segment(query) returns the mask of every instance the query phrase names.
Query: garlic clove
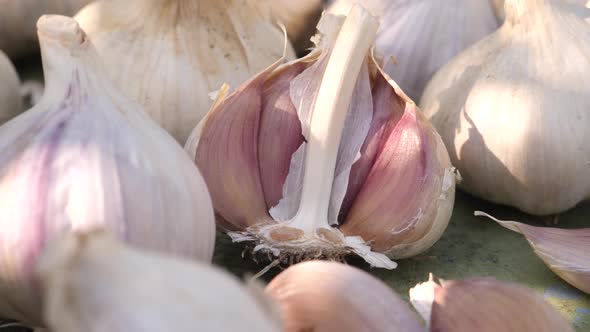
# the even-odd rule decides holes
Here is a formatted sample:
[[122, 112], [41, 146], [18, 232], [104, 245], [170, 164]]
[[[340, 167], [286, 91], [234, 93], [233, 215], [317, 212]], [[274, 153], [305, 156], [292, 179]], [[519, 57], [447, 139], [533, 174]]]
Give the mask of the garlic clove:
[[[385, 123], [379, 149], [371, 168], [343, 224], [340, 228], [344, 235], [357, 235], [369, 242], [374, 250], [387, 253], [391, 257], [401, 258], [412, 256], [427, 249], [438, 240], [446, 228], [454, 201], [454, 174], [442, 142], [431, 126], [412, 102], [399, 97], [397, 101], [391, 104], [390, 119]], [[384, 79], [381, 84], [388, 84], [392, 92], [394, 88]], [[395, 167], [388, 167], [390, 163], [395, 163]], [[393, 215], [390, 211], [397, 211]]]
[[498, 281], [492, 278], [474, 278], [457, 281], [440, 281], [440, 285], [436, 284], [432, 279], [427, 282], [417, 285], [409, 291], [412, 303], [416, 303], [418, 310], [429, 324], [431, 331], [449, 332], [476, 331], [486, 332], [507, 331], [533, 331], [537, 332], [568, 331], [574, 331], [571, 325], [554, 308], [535, 292], [523, 286], [507, 282]]
[[177, 331], [232, 331], [241, 329], [247, 331], [280, 331], [280, 323], [259, 303], [268, 300], [254, 297], [251, 292], [233, 276], [212, 266], [140, 250], [120, 243], [109, 233], [102, 231], [91, 231], [86, 233], [72, 233], [52, 243], [39, 262], [37, 270], [40, 277], [44, 296], [44, 314], [51, 330], [65, 332], [117, 332], [140, 331], [146, 332]]
[[[204, 1], [200, 0], [127, 0], [123, 1], [95, 1], [82, 10], [75, 16], [95, 44], [109, 75], [127, 95], [142, 104], [150, 116], [176, 138], [179, 143], [184, 145], [193, 128], [205, 116], [212, 103], [207, 95], [225, 83], [233, 87], [246, 82], [249, 78], [267, 67], [281, 57], [284, 43], [281, 31], [271, 19], [271, 2], [255, 0]], [[292, 48], [288, 45], [286, 58], [295, 58]]]
[[215, 238], [215, 227], [213, 209], [206, 185], [198, 169], [174, 139], [148, 117], [139, 105], [126, 97], [104, 77], [102, 67], [91, 42], [73, 19], [61, 16], [43, 16], [37, 21], [46, 83], [45, 93], [38, 105], [0, 126], [0, 316], [41, 325], [39, 294], [33, 274], [34, 265], [49, 240], [62, 232], [101, 228], [107, 228], [126, 241], [136, 246], [195, 260], [211, 261]]
[[272, 280], [266, 288], [266, 292], [278, 303], [282, 314], [286, 332], [306, 331], [323, 332], [365, 332], [372, 331], [377, 332], [386, 331], [390, 332], [401, 331], [405, 332], [424, 331], [415, 314], [404, 301], [385, 284], [369, 274], [356, 268], [333, 262], [311, 261], [294, 265], [285, 270]]
[[2, 51], [0, 47], [0, 125], [9, 120], [23, 111], [21, 102], [19, 89], [20, 81], [16, 70], [6, 55]]
[[524, 235], [534, 251], [554, 273], [575, 287], [586, 293], [590, 294], [590, 260], [587, 254], [590, 250], [590, 228], [580, 229], [564, 229], [545, 227], [537, 227], [518, 222], [500, 220], [480, 211], [476, 211], [475, 216], [484, 216], [493, 220], [502, 226], [513, 231]]

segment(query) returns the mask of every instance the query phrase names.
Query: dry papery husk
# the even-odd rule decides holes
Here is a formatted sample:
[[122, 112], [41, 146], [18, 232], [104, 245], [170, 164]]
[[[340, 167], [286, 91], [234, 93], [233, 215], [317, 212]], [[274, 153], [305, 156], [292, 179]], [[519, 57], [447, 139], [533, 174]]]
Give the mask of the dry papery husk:
[[[143, 105], [150, 116], [170, 133], [183, 145], [193, 128], [206, 113], [213, 101], [208, 94], [218, 90], [224, 82], [235, 87], [280, 58], [284, 52], [285, 38], [277, 25], [271, 21], [271, 9], [269, 0], [221, 0], [217, 1], [201, 0], [137, 0], [115, 1], [104, 0], [95, 2], [82, 9], [75, 17], [95, 45], [104, 63], [108, 74], [125, 93]], [[288, 44], [286, 57], [294, 58], [292, 49]]]
[[212, 256], [215, 237], [214, 213], [206, 186], [198, 170], [175, 140], [147, 116], [141, 106], [125, 96], [104, 77], [103, 70], [92, 44], [72, 18], [61, 16], [43, 16], [38, 23], [47, 88], [41, 101], [34, 107], [0, 127], [0, 316], [17, 319], [34, 326], [42, 325], [40, 296], [33, 273], [35, 263], [49, 241], [57, 234], [69, 231], [81, 231], [91, 228], [108, 228], [130, 244], [161, 252], [209, 262]]
[[428, 281], [417, 285], [410, 290], [410, 299], [415, 308], [429, 324], [430, 331], [443, 332], [496, 332], [500, 331], [521, 332], [574, 332], [573, 328], [559, 312], [531, 289], [518, 284], [496, 280], [492, 278], [473, 278], [455, 281], [446, 281], [441, 279], [438, 284], [433, 280], [432, 273]]
[[85, 5], [91, 2], [89, 0], [0, 0], [0, 50], [4, 51], [10, 58], [14, 59], [36, 54], [39, 52], [39, 45], [37, 37], [36, 23], [40, 16], [44, 14], [51, 14], [72, 15]]
[[317, 47], [304, 58], [281, 65], [282, 61], [277, 62], [229, 94], [227, 88], [221, 89], [214, 106], [193, 133], [185, 147], [201, 170], [210, 190], [220, 225], [238, 242], [253, 243], [253, 251], [285, 263], [318, 258], [338, 259], [349, 254], [358, 254], [374, 266], [392, 268], [396, 265], [386, 257], [401, 258], [413, 256], [427, 249], [439, 239], [448, 224], [454, 200], [455, 175], [440, 137], [411, 100], [381, 69], [369, 50], [378, 26], [376, 19], [358, 5], [347, 18], [324, 14], [318, 26]]
[[518, 222], [500, 220], [480, 211], [476, 211], [474, 215], [487, 217], [495, 221], [502, 226], [515, 232], [522, 234], [526, 239], [535, 252], [551, 270], [564, 280], [573, 286], [590, 295], [590, 228], [578, 229], [563, 229], [548, 227], [537, 227]]
[[298, 54], [304, 54], [309, 49], [313, 47], [313, 43], [309, 40], [315, 33], [315, 27], [321, 16], [323, 0], [300, 0], [296, 1], [290, 0], [272, 0], [272, 8], [274, 16], [279, 22], [285, 24], [289, 38]]
[[431, 0], [338, 0], [332, 2], [328, 9], [333, 14], [346, 14], [353, 4], [359, 2], [375, 15], [380, 16], [381, 24], [376, 41], [376, 51], [387, 59], [384, 66], [385, 72], [389, 74], [413, 100], [419, 100], [426, 85], [436, 71], [462, 50], [470, 46], [497, 29], [499, 25], [489, 0], [455, 0], [451, 1]]
[[530, 214], [545, 215], [560, 213], [587, 199], [590, 194], [590, 169], [587, 156], [590, 156], [590, 82], [587, 74], [590, 70], [590, 26], [580, 14], [589, 11], [582, 7], [568, 4], [560, 0], [511, 0], [506, 3], [508, 18], [499, 30], [460, 54], [443, 67], [431, 80], [421, 100], [420, 107], [439, 131], [450, 154], [453, 165], [458, 168], [463, 178], [461, 188], [477, 196], [499, 204], [510, 205]]
[[286, 332], [312, 331], [317, 332], [417, 332], [426, 330], [419, 322], [416, 315], [405, 302], [384, 283], [371, 275], [359, 269], [339, 263], [320, 261], [311, 261], [294, 265], [282, 272], [267, 285], [266, 291], [279, 305]]
[[41, 259], [38, 268], [44, 296], [44, 314], [51, 331], [70, 332], [127, 332], [134, 331], [151, 332], [174, 331], [254, 331], [261, 332], [282, 331], [280, 320], [272, 310], [272, 303], [259, 288], [252, 286], [248, 288], [231, 275], [213, 266], [179, 259], [133, 248], [116, 240], [114, 236], [102, 231], [95, 231], [86, 233], [70, 234], [51, 245]]
[[16, 70], [11, 62], [0, 49], [0, 125], [17, 115], [23, 111], [20, 95], [20, 81]]

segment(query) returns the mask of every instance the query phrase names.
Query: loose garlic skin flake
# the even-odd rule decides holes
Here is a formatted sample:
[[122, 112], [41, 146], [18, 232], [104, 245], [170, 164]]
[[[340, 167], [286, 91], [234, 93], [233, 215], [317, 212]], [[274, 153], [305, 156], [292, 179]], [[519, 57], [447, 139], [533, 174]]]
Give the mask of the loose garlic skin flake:
[[3, 125], [0, 129], [0, 315], [33, 324], [41, 324], [40, 303], [33, 272], [37, 259], [53, 236], [66, 232], [98, 228], [109, 228], [123, 240], [139, 247], [207, 262], [211, 260], [215, 237], [214, 214], [206, 185], [198, 170], [177, 143], [144, 112], [140, 105], [127, 98], [104, 77], [102, 67], [91, 42], [73, 19], [61, 16], [43, 16], [38, 23], [46, 85], [45, 94], [36, 106]]

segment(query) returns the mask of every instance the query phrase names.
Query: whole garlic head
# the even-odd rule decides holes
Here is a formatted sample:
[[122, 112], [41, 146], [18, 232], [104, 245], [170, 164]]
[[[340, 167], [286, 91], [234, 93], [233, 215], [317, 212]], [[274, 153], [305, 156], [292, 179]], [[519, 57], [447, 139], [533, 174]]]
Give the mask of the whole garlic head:
[[[206, 113], [212, 103], [209, 94], [219, 89], [223, 83], [237, 86], [281, 57], [285, 43], [283, 34], [270, 18], [270, 5], [268, 1], [250, 0], [138, 0], [114, 1], [104, 0], [95, 2], [81, 10], [75, 17], [95, 45], [109, 75], [125, 93], [143, 105], [152, 118], [176, 138], [180, 144], [184, 144], [192, 129]], [[288, 57], [293, 57], [293, 52], [289, 47]]]
[[214, 216], [209, 194], [200, 173], [179, 145], [145, 113], [139, 105], [126, 97], [103, 76], [103, 70], [92, 44], [73, 19], [61, 16], [43, 16], [38, 23], [46, 85], [45, 95], [36, 106], [0, 127], [0, 316], [37, 324], [41, 324], [39, 296], [33, 274], [34, 266], [46, 243], [63, 232], [102, 228], [110, 229], [122, 239], [136, 246], [196, 260], [211, 261], [215, 235]]
[[555, 214], [571, 208], [590, 195], [590, 79], [587, 74], [590, 70], [590, 26], [575, 7], [558, 0], [511, 0], [506, 2], [507, 19], [498, 31], [460, 54], [440, 70], [430, 82], [421, 100], [421, 108], [437, 128], [447, 147], [454, 165], [459, 169], [463, 178], [461, 188], [475, 195], [494, 202], [513, 206], [535, 215]]
[[0, 49], [0, 125], [22, 112], [22, 104], [19, 91], [20, 81], [15, 68], [5, 54]]
[[381, 22], [375, 45], [378, 53], [387, 59], [384, 69], [401, 87], [414, 100], [419, 100], [426, 85], [435, 72], [457, 54], [497, 29], [499, 25], [492, 8], [488, 0], [335, 0], [327, 9], [333, 14], [346, 14], [352, 5], [357, 2], [362, 4], [375, 15], [380, 16]]

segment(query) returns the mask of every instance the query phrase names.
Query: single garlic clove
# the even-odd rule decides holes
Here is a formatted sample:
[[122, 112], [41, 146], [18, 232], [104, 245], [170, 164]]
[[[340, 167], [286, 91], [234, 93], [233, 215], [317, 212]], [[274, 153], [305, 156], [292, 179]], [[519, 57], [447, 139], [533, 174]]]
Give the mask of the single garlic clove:
[[9, 120], [23, 111], [19, 91], [20, 81], [16, 70], [10, 61], [0, 48], [0, 125]]
[[213, 253], [215, 234], [214, 213], [205, 182], [191, 160], [173, 138], [147, 116], [140, 106], [125, 96], [104, 77], [102, 67], [91, 42], [72, 18], [60, 16], [42, 16], [38, 22], [46, 89], [41, 101], [34, 107], [0, 127], [0, 316], [17, 319], [33, 324], [41, 324], [40, 303], [33, 268], [47, 242], [62, 232], [101, 228], [107, 228], [129, 243], [139, 247], [197, 260], [210, 261]]
[[[351, 209], [340, 229], [346, 235], [357, 235], [370, 242], [373, 250], [386, 253], [392, 257], [401, 258], [415, 255], [431, 247], [442, 235], [449, 221], [454, 201], [454, 176], [449, 159], [441, 139], [410, 99], [404, 100], [399, 96], [397, 101], [389, 104], [391, 115], [384, 125], [384, 131], [376, 157], [361, 189], [356, 196]], [[377, 82], [388, 85], [391, 93], [394, 89], [387, 80], [383, 79]], [[389, 99], [391, 95], [382, 96]]]
[[40, 277], [44, 296], [44, 315], [52, 331], [69, 332], [119, 332], [140, 331], [145, 332], [178, 331], [280, 331], [280, 320], [260, 304], [269, 300], [242, 285], [235, 277], [212, 266], [139, 250], [120, 243], [111, 234], [101, 231], [91, 231], [87, 233], [72, 233], [50, 244], [48, 249], [39, 262], [37, 270]]
[[524, 235], [534, 251], [554, 273], [575, 287], [586, 293], [590, 294], [590, 259], [587, 253], [590, 252], [590, 228], [578, 229], [564, 229], [545, 227], [537, 227], [513, 221], [506, 221], [500, 220], [480, 211], [476, 211], [474, 215], [488, 217], [508, 229]]
[[266, 288], [266, 292], [279, 303], [282, 314], [286, 332], [306, 331], [323, 332], [393, 332], [398, 331], [402, 332], [424, 331], [415, 314], [404, 301], [385, 284], [364, 271], [346, 265], [333, 262], [311, 261], [291, 266], [272, 280]]
[[419, 313], [427, 315], [423, 318], [428, 321], [431, 331], [450, 332], [462, 332], [533, 331], [537, 332], [574, 331], [571, 325], [549, 304], [533, 291], [521, 285], [499, 281], [492, 278], [472, 278], [458, 281], [441, 281], [439, 286], [432, 279], [416, 286], [410, 290], [410, 297]]

